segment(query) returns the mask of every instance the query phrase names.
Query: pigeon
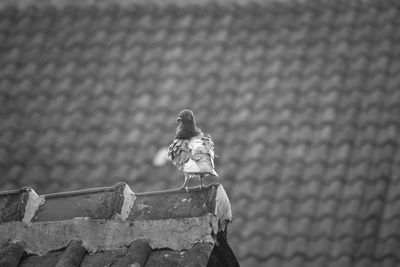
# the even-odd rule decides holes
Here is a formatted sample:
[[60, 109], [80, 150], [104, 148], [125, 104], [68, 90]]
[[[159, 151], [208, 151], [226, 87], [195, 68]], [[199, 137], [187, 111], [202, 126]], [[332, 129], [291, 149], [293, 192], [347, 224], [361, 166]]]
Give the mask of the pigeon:
[[179, 171], [183, 172], [185, 176], [185, 181], [181, 188], [182, 189], [188, 190], [187, 185], [188, 181], [193, 177], [198, 177], [200, 180], [200, 188], [203, 188], [203, 180], [206, 176], [211, 175], [218, 177], [217, 173], [214, 169], [214, 144], [209, 134], [203, 132], [198, 127], [197, 129], [194, 115], [192, 111], [188, 109], [185, 109], [180, 112], [176, 122], [179, 124], [177, 128], [176, 134], [172, 143], [168, 149], [168, 156]]

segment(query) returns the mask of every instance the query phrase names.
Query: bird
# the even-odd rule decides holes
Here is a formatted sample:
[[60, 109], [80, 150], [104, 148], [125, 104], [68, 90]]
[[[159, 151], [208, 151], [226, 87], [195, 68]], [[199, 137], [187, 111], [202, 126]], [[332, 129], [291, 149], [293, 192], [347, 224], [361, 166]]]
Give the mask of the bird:
[[184, 189], [188, 191], [187, 183], [191, 178], [196, 177], [200, 179], [200, 188], [203, 188], [203, 179], [209, 175], [219, 177], [214, 168], [214, 144], [209, 134], [202, 132], [202, 130], [196, 126], [196, 123], [193, 111], [189, 109], [185, 109], [180, 112], [176, 121], [178, 124], [174, 138], [168, 149], [168, 156], [179, 171], [183, 171], [185, 178], [184, 183], [180, 189]]

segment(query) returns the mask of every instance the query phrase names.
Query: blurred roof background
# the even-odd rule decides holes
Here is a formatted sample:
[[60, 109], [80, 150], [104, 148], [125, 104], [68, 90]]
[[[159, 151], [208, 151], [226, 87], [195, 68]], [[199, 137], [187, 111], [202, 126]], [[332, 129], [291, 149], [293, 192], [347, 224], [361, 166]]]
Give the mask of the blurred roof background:
[[216, 169], [231, 200], [234, 220], [228, 235], [229, 242], [242, 266], [396, 266], [400, 264], [400, 137], [400, 4], [396, 1], [355, 0], [267, 1], [262, 5], [256, 1], [201, 1], [194, 5], [179, 1], [119, 1], [112, 5], [101, 4], [76, 4], [60, 1], [40, 1], [33, 6], [34, 1], [2, 1], [0, 10], [0, 190], [32, 186], [39, 194], [111, 185], [124, 180], [137, 192], [175, 188], [183, 184], [183, 176], [169, 162], [153, 165], [157, 153], [171, 143], [175, 130], [175, 119], [180, 109], [188, 107], [194, 110], [199, 126], [213, 137], [217, 154]]

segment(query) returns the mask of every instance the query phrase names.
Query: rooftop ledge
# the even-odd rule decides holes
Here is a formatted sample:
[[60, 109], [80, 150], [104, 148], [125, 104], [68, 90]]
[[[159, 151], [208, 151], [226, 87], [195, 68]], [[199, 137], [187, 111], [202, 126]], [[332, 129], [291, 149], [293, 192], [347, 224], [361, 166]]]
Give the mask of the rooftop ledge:
[[4, 192], [0, 192], [0, 246], [6, 246], [10, 241], [22, 244], [23, 250], [29, 254], [42, 255], [52, 251], [67, 247], [71, 240], [81, 240], [84, 248], [91, 253], [100, 250], [110, 250], [128, 246], [136, 240], [146, 240], [152, 249], [167, 248], [178, 251], [189, 249], [195, 244], [200, 242], [213, 244], [218, 233], [226, 233], [228, 225], [232, 218], [230, 203], [222, 185], [215, 183], [202, 188], [192, 188], [187, 192], [183, 190], [173, 190], [143, 193], [134, 193], [126, 183], [119, 183], [115, 186], [43, 195], [37, 195], [33, 189], [29, 188]]

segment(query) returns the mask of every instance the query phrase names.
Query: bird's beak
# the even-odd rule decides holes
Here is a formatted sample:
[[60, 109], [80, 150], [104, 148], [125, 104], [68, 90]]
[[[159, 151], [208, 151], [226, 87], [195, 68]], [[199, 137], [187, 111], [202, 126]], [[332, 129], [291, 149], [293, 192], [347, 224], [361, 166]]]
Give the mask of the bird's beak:
[[180, 118], [179, 116], [176, 121], [176, 123], [180, 123], [182, 120], [181, 116]]

